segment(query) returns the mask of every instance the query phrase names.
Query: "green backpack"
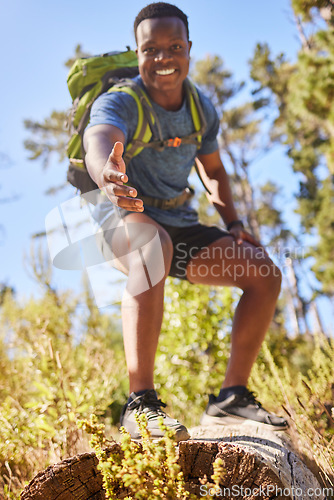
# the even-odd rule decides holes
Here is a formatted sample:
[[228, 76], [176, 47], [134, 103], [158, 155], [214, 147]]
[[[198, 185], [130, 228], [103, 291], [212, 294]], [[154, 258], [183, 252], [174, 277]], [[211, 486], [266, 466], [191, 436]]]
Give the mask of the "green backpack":
[[138, 111], [138, 121], [135, 133], [125, 150], [124, 159], [126, 166], [131, 159], [142, 151], [146, 146], [161, 151], [167, 147], [177, 147], [183, 144], [195, 144], [200, 147], [203, 134], [206, 128], [206, 121], [195, 86], [187, 79], [185, 82], [186, 94], [189, 104], [194, 125], [194, 132], [186, 137], [163, 140], [160, 125], [149, 98], [142, 88], [131, 79], [138, 75], [138, 63], [136, 53], [129, 48], [124, 52], [112, 52], [97, 56], [77, 59], [71, 68], [67, 79], [67, 83], [73, 102], [68, 121], [71, 136], [67, 146], [67, 152], [70, 162], [67, 174], [67, 180], [83, 194], [99, 188], [90, 177], [86, 168], [84, 159], [83, 138], [84, 131], [89, 122], [92, 104], [98, 96], [105, 92], [125, 92], [132, 96], [136, 103]]

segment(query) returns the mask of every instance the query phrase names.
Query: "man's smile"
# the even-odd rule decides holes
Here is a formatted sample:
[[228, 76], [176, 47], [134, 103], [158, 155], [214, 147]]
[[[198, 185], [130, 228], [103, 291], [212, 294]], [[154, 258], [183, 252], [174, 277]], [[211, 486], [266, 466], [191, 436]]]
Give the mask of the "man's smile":
[[160, 76], [167, 76], [173, 74], [176, 70], [175, 68], [171, 68], [169, 69], [163, 69], [155, 70], [155, 73]]

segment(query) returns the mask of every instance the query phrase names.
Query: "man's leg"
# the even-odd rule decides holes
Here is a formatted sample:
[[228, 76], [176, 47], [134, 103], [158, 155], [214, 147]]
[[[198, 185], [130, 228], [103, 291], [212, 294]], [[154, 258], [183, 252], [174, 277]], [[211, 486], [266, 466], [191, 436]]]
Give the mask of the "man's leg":
[[224, 236], [195, 255], [193, 259], [187, 265], [187, 276], [190, 282], [210, 285], [235, 286], [242, 289], [243, 293], [235, 312], [232, 329], [232, 345], [231, 354], [223, 386], [246, 385], [253, 365], [275, 310], [275, 305], [280, 291], [281, 279], [280, 271], [263, 251], [245, 242], [238, 246], [232, 237]]
[[[168, 275], [173, 253], [173, 248], [171, 240], [167, 232], [149, 217], [144, 214], [134, 213], [126, 216], [120, 224], [125, 230], [116, 232], [112, 240], [112, 251], [118, 258], [119, 262], [128, 276], [127, 286], [123, 296], [122, 305], [122, 317], [124, 344], [127, 366], [129, 375], [130, 393], [154, 388], [153, 376], [155, 356], [162, 322], [165, 279]], [[156, 269], [157, 265], [162, 269]]]
[[122, 305], [122, 319], [124, 344], [130, 387], [130, 396], [128, 402], [124, 407], [121, 417], [121, 424], [126, 427], [133, 439], [141, 439], [135, 417], [135, 412], [144, 413], [148, 416], [148, 428], [153, 438], [161, 437], [163, 433], [159, 428], [158, 416], [163, 417], [163, 421], [166, 426], [175, 430], [177, 441], [189, 439], [189, 435], [186, 428], [176, 420], [169, 417], [160, 408], [166, 406], [158, 399], [154, 389], [154, 364], [163, 315], [164, 286], [171, 264], [173, 253], [173, 246], [169, 235], [160, 225], [144, 214], [133, 213], [126, 216], [114, 233], [110, 243], [111, 250], [117, 259], [116, 266], [128, 275], [127, 286], [123, 296]]
[[[286, 422], [262, 409], [256, 401], [243, 390], [247, 385], [251, 370], [273, 316], [281, 284], [281, 273], [264, 251], [246, 242], [238, 245], [231, 236], [224, 236], [196, 254], [189, 262], [187, 268], [187, 276], [190, 282], [219, 286], [235, 286], [244, 291], [236, 309], [233, 321], [231, 351], [225, 378], [222, 385], [222, 389], [235, 388], [236, 392], [235, 401], [227, 402], [231, 405], [246, 405], [245, 399], [240, 403], [242, 397], [246, 394], [249, 400], [250, 404], [244, 414], [244, 418], [252, 419], [252, 414], [274, 428], [286, 428]], [[215, 408], [212, 414], [226, 413], [223, 402], [222, 408]], [[221, 391], [221, 395], [226, 394], [232, 397], [234, 390], [230, 391]], [[211, 402], [214, 406], [215, 402], [213, 398]], [[232, 418], [227, 423], [233, 422]], [[237, 409], [236, 414], [240, 415]]]

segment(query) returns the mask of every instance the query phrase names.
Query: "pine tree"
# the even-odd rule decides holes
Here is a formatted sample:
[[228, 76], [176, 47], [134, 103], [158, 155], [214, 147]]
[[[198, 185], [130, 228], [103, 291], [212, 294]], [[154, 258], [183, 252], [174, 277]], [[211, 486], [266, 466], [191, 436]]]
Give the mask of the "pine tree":
[[[45, 118], [43, 122], [26, 119], [23, 124], [31, 136], [24, 142], [24, 146], [30, 153], [30, 159], [42, 161], [44, 168], [48, 167], [54, 154], [60, 163], [66, 159], [66, 147], [70, 136], [67, 123], [68, 119], [69, 110], [64, 110], [60, 111], [54, 110], [51, 115]], [[90, 54], [84, 51], [79, 43], [75, 49], [74, 55], [65, 62], [65, 67], [70, 68], [76, 59], [80, 57], [86, 57]], [[66, 185], [66, 181], [60, 185], [60, 189]]]
[[[257, 45], [251, 64], [251, 77], [259, 84], [254, 93], [259, 96], [269, 98], [271, 105], [276, 111], [277, 117], [273, 120], [271, 134], [286, 146], [286, 151], [292, 162], [292, 167], [300, 180], [297, 211], [300, 215], [303, 231], [316, 237], [316, 242], [311, 249], [315, 260], [313, 270], [319, 282], [319, 290], [329, 295], [334, 295], [334, 280], [333, 240], [334, 216], [333, 210], [329, 210], [333, 203], [334, 143], [334, 36], [332, 11], [328, 9], [332, 2], [294, 0], [292, 4], [301, 40], [301, 46], [296, 63], [289, 62], [283, 54], [273, 57], [267, 44]], [[321, 17], [321, 28], [317, 27], [316, 22]], [[311, 23], [313, 28], [311, 35], [307, 35]]]

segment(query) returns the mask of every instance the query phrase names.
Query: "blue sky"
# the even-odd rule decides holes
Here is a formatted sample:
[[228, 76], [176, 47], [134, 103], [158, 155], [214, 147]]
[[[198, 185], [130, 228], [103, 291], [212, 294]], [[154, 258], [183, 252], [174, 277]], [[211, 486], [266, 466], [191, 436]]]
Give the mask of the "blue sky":
[[[1, 24], [0, 37], [2, 52], [1, 62], [3, 70], [1, 80], [0, 151], [5, 158], [0, 164], [0, 199], [18, 195], [17, 201], [0, 204], [0, 223], [5, 231], [0, 236], [0, 253], [1, 261], [0, 282], [4, 281], [15, 288], [20, 296], [25, 297], [38, 293], [38, 288], [25, 269], [24, 256], [29, 254], [32, 234], [44, 230], [46, 214], [75, 193], [69, 188], [54, 197], [43, 194], [48, 187], [63, 183], [66, 171], [66, 163], [59, 165], [55, 158], [48, 170], [44, 170], [38, 161], [30, 162], [22, 144], [28, 135], [23, 126], [23, 119], [43, 120], [54, 110], [64, 110], [70, 106], [70, 98], [66, 84], [67, 70], [63, 63], [73, 54], [76, 44], [81, 43], [84, 50], [94, 54], [115, 50], [122, 50], [128, 45], [135, 47], [132, 25], [136, 14], [147, 2], [129, 0], [122, 2], [63, 0], [56, 2], [13, 0], [5, 6], [3, 1], [0, 5]], [[288, 0], [241, 0], [234, 2], [223, 0], [181, 0], [176, 3], [189, 16], [190, 36], [193, 42], [192, 57], [198, 59], [210, 53], [220, 55], [237, 80], [247, 79], [249, 59], [257, 42], [267, 42], [274, 54], [284, 52], [293, 60], [299, 47], [299, 42]], [[289, 161], [277, 150], [253, 167], [255, 183], [270, 178], [283, 186], [286, 200], [293, 203], [293, 190], [296, 185], [290, 174]], [[63, 288], [81, 282], [80, 272], [55, 270], [55, 284]]]

